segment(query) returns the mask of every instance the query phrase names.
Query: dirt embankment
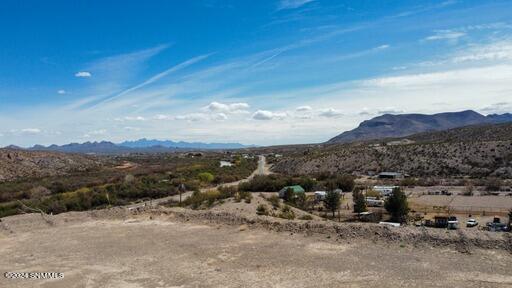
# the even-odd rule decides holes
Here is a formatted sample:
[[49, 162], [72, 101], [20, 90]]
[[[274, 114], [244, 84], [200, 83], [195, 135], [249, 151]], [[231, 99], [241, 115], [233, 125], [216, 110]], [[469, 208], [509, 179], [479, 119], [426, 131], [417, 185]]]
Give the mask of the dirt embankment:
[[500, 249], [512, 253], [512, 235], [505, 233], [495, 233], [483, 231], [449, 231], [438, 229], [411, 227], [402, 227], [398, 228], [369, 223], [337, 223], [329, 221], [319, 221], [287, 220], [264, 216], [249, 217], [226, 212], [204, 211], [190, 211], [182, 209], [153, 209], [144, 212], [155, 216], [172, 215], [182, 221], [201, 221], [215, 224], [244, 225], [251, 228], [261, 228], [272, 231], [304, 234], [310, 236], [324, 236], [335, 241], [349, 241], [368, 240], [373, 242], [390, 243], [420, 247], [453, 248], [460, 252], [467, 253], [474, 249]]
[[173, 221], [245, 227], [242, 229], [256, 229], [325, 238], [330, 241], [354, 243], [352, 242], [368, 241], [376, 243], [427, 248], [449, 248], [465, 253], [470, 253], [475, 249], [486, 249], [501, 250], [512, 253], [512, 235], [508, 233], [498, 233], [475, 230], [467, 230], [449, 231], [441, 229], [407, 226], [398, 228], [369, 223], [338, 223], [330, 221], [316, 220], [288, 220], [267, 216], [250, 216], [250, 213], [239, 213], [222, 209], [208, 210], [192, 210], [181, 208], [148, 207], [128, 209], [122, 207], [84, 212], [73, 212], [50, 216], [43, 219], [39, 214], [32, 214], [20, 215], [3, 218], [0, 224], [0, 234], [21, 233], [56, 226], [63, 226], [92, 220], [96, 221], [107, 220], [123, 220], [128, 221], [133, 218], [142, 217], [163, 221]]

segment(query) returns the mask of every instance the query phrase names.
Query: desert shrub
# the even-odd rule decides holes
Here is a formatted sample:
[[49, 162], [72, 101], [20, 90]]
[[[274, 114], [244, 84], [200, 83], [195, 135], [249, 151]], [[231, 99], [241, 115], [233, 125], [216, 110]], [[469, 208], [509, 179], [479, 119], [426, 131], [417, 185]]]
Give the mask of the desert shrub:
[[226, 195], [216, 190], [211, 190], [203, 192], [198, 191], [194, 191], [193, 194], [182, 202], [184, 206], [189, 206], [193, 209], [197, 209], [203, 207], [203, 206], [210, 207], [215, 204], [215, 202], [226, 198], [222, 198], [226, 196]]
[[265, 216], [269, 215], [269, 211], [267, 205], [263, 204], [261, 204], [257, 206], [256, 213], [258, 215], [265, 215]]
[[501, 179], [497, 178], [488, 178], [485, 182], [485, 187], [486, 191], [500, 191], [502, 186], [503, 186], [503, 182]]
[[474, 194], [474, 187], [472, 183], [468, 181], [468, 182], [465, 183], [465, 186], [463, 191], [463, 195], [466, 196], [473, 196]]
[[313, 220], [313, 217], [311, 215], [307, 214], [301, 216], [297, 219], [304, 220]]
[[0, 204], [0, 218], [3, 217], [14, 215], [19, 213], [19, 209], [21, 209], [21, 205], [17, 202], [11, 202], [9, 203], [4, 203]]
[[266, 199], [270, 202], [274, 209], [279, 209], [280, 207], [281, 206], [279, 197], [277, 195], [273, 195], [270, 197]]
[[236, 186], [220, 186], [216, 189], [221, 193], [221, 197], [224, 198], [234, 197], [237, 194], [238, 190]]
[[287, 219], [291, 220], [295, 219], [295, 214], [293, 210], [288, 205], [284, 205], [281, 209], [280, 213], [278, 215], [279, 218]]
[[50, 190], [43, 186], [37, 186], [29, 190], [30, 196], [30, 198], [34, 198], [39, 199], [46, 196], [50, 195], [52, 193], [51, 190]]
[[414, 178], [413, 177], [409, 177], [401, 180], [399, 185], [401, 186], [408, 187], [412, 187], [416, 186], [418, 181]]
[[251, 203], [252, 198], [252, 194], [250, 192], [244, 191], [238, 191], [235, 195], [235, 202], [241, 202], [243, 199], [245, 202], [246, 203]]

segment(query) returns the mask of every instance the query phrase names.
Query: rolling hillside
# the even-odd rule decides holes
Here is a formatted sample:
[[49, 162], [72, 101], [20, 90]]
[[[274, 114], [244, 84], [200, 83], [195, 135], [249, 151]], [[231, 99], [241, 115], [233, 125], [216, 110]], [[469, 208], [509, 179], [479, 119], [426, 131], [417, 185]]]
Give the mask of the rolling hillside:
[[0, 149], [0, 181], [5, 181], [14, 180], [18, 178], [39, 177], [47, 176], [64, 175], [77, 171], [83, 171], [96, 168], [102, 163], [92, 158], [78, 155], [52, 152], [35, 151], [31, 151], [15, 149]]
[[503, 124], [479, 125], [460, 128], [445, 131], [417, 134], [407, 138], [360, 142], [345, 144], [324, 145], [317, 148], [301, 149], [285, 157], [274, 166], [274, 171], [289, 174], [308, 174], [325, 171], [343, 173], [357, 172], [365, 175], [369, 171], [398, 171], [415, 176], [463, 176], [467, 175], [477, 177], [494, 176], [508, 178], [512, 178], [512, 124]]

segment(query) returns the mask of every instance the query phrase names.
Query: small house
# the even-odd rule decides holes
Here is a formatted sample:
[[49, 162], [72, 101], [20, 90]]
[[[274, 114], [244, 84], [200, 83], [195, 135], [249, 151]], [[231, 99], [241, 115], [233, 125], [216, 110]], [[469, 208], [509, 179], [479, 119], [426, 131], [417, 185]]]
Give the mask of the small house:
[[403, 175], [401, 173], [395, 172], [382, 172], [378, 174], [378, 178], [381, 179], [399, 179], [403, 178]]
[[291, 189], [291, 190], [293, 193], [295, 195], [299, 193], [305, 193], [305, 190], [299, 185], [294, 185], [292, 186], [287, 186], [283, 188], [279, 191], [279, 196], [280, 198], [284, 198], [285, 195], [287, 190]]

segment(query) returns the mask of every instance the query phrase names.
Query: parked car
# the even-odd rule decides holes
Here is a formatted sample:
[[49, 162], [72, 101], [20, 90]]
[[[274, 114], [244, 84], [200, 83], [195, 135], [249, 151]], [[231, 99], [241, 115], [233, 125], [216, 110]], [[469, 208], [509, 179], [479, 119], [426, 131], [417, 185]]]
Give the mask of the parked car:
[[486, 230], [494, 232], [505, 232], [509, 230], [506, 224], [504, 223], [502, 223], [488, 222], [486, 226]]
[[469, 227], [474, 227], [478, 225], [478, 221], [474, 219], [470, 219], [466, 222], [466, 226]]
[[454, 216], [450, 216], [448, 217], [447, 228], [453, 230], [460, 228], [459, 227], [459, 223], [456, 217]]

